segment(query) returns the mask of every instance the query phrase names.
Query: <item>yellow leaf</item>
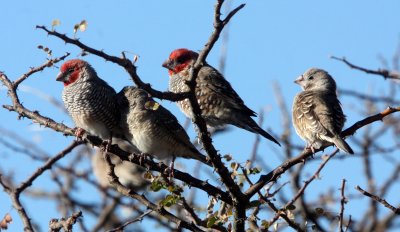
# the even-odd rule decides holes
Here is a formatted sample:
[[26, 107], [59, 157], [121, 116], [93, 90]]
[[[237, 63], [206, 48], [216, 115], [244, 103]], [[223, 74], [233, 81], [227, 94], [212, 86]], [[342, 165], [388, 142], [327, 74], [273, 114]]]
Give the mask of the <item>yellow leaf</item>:
[[52, 22], [52, 27], [59, 26], [61, 24], [59, 19], [54, 19]]
[[147, 101], [145, 104], [145, 109], [153, 110], [154, 111], [158, 109], [160, 105], [160, 104], [154, 101]]
[[79, 28], [81, 32], [82, 32], [86, 31], [87, 27], [87, 21], [86, 20], [82, 20], [79, 25]]

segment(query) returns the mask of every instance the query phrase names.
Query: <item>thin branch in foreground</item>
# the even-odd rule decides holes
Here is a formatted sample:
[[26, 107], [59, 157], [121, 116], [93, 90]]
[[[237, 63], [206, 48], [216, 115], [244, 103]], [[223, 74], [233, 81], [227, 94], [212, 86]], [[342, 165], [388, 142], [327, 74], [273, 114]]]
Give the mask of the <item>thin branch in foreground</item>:
[[[327, 156], [328, 157], [324, 157], [324, 160], [320, 165], [316, 171], [309, 179], [305, 181], [303, 186], [299, 189], [295, 196], [285, 204], [282, 208], [285, 209], [289, 208], [290, 206], [294, 204], [296, 200], [300, 198], [304, 193], [305, 190], [312, 181], [316, 179], [321, 171], [332, 157], [334, 157], [339, 151], [337, 148], [332, 154]], [[275, 223], [281, 216], [281, 214], [277, 212], [272, 220], [270, 220], [269, 225], [271, 225]]]
[[51, 221], [49, 223], [49, 231], [52, 232], [57, 232], [61, 230], [62, 229], [65, 231], [72, 231], [72, 228], [73, 226], [76, 222], [79, 217], [82, 217], [82, 212], [80, 211], [77, 212], [72, 214], [69, 218], [65, 219], [66, 218], [56, 219], [51, 219]]
[[74, 140], [69, 146], [52, 158], [48, 160], [45, 164], [37, 169], [26, 181], [22, 182], [20, 186], [15, 189], [15, 194], [19, 194], [24, 191], [27, 187], [31, 186], [34, 180], [39, 177], [42, 173], [51, 168], [56, 162], [64, 157], [68, 154], [76, 147], [85, 143], [82, 141], [78, 141]]
[[385, 199], [381, 198], [380, 197], [366, 191], [359, 186], [357, 184], [356, 189], [364, 195], [372, 199], [373, 200], [378, 202], [385, 206], [387, 208], [394, 212], [396, 214], [400, 215], [400, 208], [397, 208], [388, 203]]
[[332, 59], [338, 60], [344, 63], [351, 68], [362, 71], [368, 74], [372, 74], [377, 75], [384, 77], [384, 79], [395, 79], [400, 80], [400, 73], [396, 71], [391, 71], [386, 69], [382, 69], [374, 70], [361, 67], [353, 64], [346, 60], [346, 58], [340, 58], [333, 56], [331, 56], [331, 60]]
[[143, 195], [139, 194], [132, 190], [122, 185], [119, 180], [114, 171], [115, 166], [112, 162], [109, 154], [106, 152], [104, 156], [107, 164], [107, 171], [110, 177], [110, 184], [119, 192], [124, 195], [132, 198], [137, 200], [144, 205], [150, 209], [156, 212], [160, 215], [164, 217], [168, 220], [175, 223], [179, 227], [185, 228], [192, 231], [203, 232], [200, 228], [195, 225], [177, 217], [171, 213], [167, 211], [164, 207], [157, 205], [150, 201]]
[[146, 83], [142, 81], [137, 73], [137, 69], [132, 61], [123, 57], [121, 58], [114, 56], [108, 54], [101, 50], [98, 50], [88, 46], [77, 39], [69, 37], [54, 30], [50, 30], [43, 26], [36, 26], [36, 28], [45, 31], [49, 35], [54, 36], [64, 41], [65, 43], [72, 44], [82, 49], [82, 50], [95, 55], [113, 63], [117, 64], [125, 69], [130, 76], [132, 80], [139, 88], [143, 89], [147, 92], [152, 96], [156, 98], [162, 99], [166, 99], [172, 101], [178, 101], [186, 99], [188, 97], [188, 93], [183, 93], [163, 92], [153, 89], [150, 84]]
[[4, 189], [10, 197], [12, 201], [13, 206], [17, 211], [24, 225], [24, 231], [33, 231], [33, 227], [31, 223], [30, 218], [20, 200], [20, 196], [23, 191], [28, 187], [32, 185], [33, 181], [37, 178], [42, 175], [43, 172], [51, 168], [53, 164], [54, 164], [59, 160], [64, 157], [68, 154], [77, 146], [84, 142], [80, 142], [74, 141], [73, 143], [54, 157], [48, 160], [44, 165], [40, 167], [25, 181], [21, 183], [22, 184], [15, 189], [9, 186], [0, 179], [0, 185], [2, 185]]
[[108, 232], [112, 232], [123, 231], [125, 227], [136, 222], [142, 221], [144, 217], [151, 213], [152, 212], [154, 211], [150, 209], [150, 210], [147, 211], [135, 218], [129, 221], [118, 227], [111, 230], [106, 231]]
[[343, 229], [343, 223], [344, 209], [344, 205], [345, 205], [347, 201], [345, 196], [344, 193], [345, 186], [346, 180], [344, 179], [342, 180], [341, 191], [341, 198], [340, 202], [341, 208], [340, 206], [339, 221], [339, 229], [341, 232], [345, 231]]

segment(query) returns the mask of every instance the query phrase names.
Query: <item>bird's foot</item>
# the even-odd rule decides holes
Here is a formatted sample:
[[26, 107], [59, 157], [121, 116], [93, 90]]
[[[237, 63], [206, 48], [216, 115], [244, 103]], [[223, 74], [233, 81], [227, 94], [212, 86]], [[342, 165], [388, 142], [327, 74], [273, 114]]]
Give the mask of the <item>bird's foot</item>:
[[174, 178], [174, 166], [175, 156], [174, 156], [170, 164], [169, 170], [170, 168], [169, 177], [170, 179]]
[[140, 154], [139, 163], [142, 167], [145, 159], [146, 161], [149, 157], [151, 160], [151, 156], [147, 153], [142, 153]]
[[78, 139], [82, 139], [83, 136], [86, 132], [83, 128], [77, 127], [75, 129], [75, 135]]

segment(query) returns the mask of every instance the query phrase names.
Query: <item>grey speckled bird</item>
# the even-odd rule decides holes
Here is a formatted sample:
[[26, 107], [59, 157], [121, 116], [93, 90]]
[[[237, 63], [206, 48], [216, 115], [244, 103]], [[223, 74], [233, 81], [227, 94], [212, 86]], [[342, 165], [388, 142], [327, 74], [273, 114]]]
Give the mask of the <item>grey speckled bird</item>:
[[[267, 132], [258, 126], [258, 124], [251, 118], [257, 114], [247, 107], [228, 81], [214, 68], [206, 63], [204, 63], [199, 72], [196, 81], [195, 93], [203, 116], [208, 126], [215, 127], [222, 126], [226, 124], [230, 124], [260, 135], [280, 145], [278, 141]], [[169, 85], [169, 90], [176, 93], [190, 91], [186, 83], [189, 79], [191, 68], [198, 56], [198, 53], [187, 49], [177, 49], [172, 52], [169, 57], [162, 66], [168, 69], [170, 78]], [[188, 99], [177, 102], [181, 110], [187, 117], [194, 119]]]
[[119, 124], [120, 114], [116, 100], [116, 91], [103, 80], [99, 78], [95, 70], [85, 61], [76, 59], [65, 62], [60, 68], [60, 72], [58, 75], [56, 80], [64, 83], [64, 89], [62, 94], [62, 98], [66, 108], [78, 128], [82, 128], [92, 134], [100, 137], [104, 140], [110, 139], [111, 132], [113, 132], [117, 130]]
[[153, 100], [145, 91], [135, 87], [124, 87], [118, 95], [118, 100], [122, 116], [121, 121], [121, 128], [123, 128], [125, 137], [142, 152], [153, 156], [159, 159], [173, 159], [179, 157], [195, 159], [210, 165], [205, 156], [198, 151], [190, 141], [189, 137], [177, 120], [175, 116], [162, 106]]
[[307, 142], [307, 146], [313, 151], [328, 143], [333, 143], [341, 150], [350, 154], [355, 154], [351, 148], [340, 136], [343, 127], [345, 122], [345, 115], [344, 115], [339, 101], [336, 94], [336, 84], [333, 78], [324, 70], [315, 68], [311, 68], [294, 81], [302, 87], [303, 91], [296, 95], [294, 99], [292, 113], [292, 118], [295, 129], [298, 135]]
[[121, 147], [130, 147], [127, 152], [138, 151], [138, 149], [128, 142], [124, 137], [119, 126], [120, 118], [120, 112], [118, 107], [116, 91], [103, 80], [99, 78], [96, 72], [88, 62], [77, 59], [73, 59], [65, 62], [60, 68], [60, 72], [57, 77], [56, 80], [64, 83], [62, 98], [66, 108], [73, 120], [77, 128], [76, 136], [80, 137], [83, 133], [82, 129], [88, 132], [92, 135], [98, 136], [104, 140], [108, 140], [112, 137], [112, 143], [117, 144]]

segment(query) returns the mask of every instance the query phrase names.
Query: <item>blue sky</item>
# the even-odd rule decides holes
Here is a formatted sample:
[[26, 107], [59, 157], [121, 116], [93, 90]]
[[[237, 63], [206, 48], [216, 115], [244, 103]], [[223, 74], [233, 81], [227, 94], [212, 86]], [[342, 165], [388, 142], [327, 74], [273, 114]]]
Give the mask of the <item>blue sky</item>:
[[[234, 17], [229, 25], [229, 40], [225, 76], [250, 108], [257, 112], [265, 110], [265, 123], [276, 135], [282, 132], [280, 114], [274, 94], [273, 83], [280, 84], [287, 106], [291, 107], [293, 97], [301, 89], [292, 81], [310, 67], [319, 67], [327, 70], [334, 76], [339, 87], [377, 95], [387, 90], [388, 83], [376, 76], [369, 75], [350, 69], [343, 64], [329, 58], [330, 55], [344, 56], [356, 64], [371, 68], [381, 67], [378, 55], [390, 60], [399, 42], [400, 1], [314, 1], [233, 1], [232, 7], [244, 2], [247, 6]], [[71, 1], [59, 2], [49, 1], [1, 1], [0, 6], [2, 10], [0, 54], [0, 70], [5, 72], [9, 78], [14, 79], [27, 71], [30, 67], [42, 64], [48, 56], [36, 46], [41, 45], [48, 46], [56, 57], [71, 52], [70, 58], [76, 58], [80, 51], [74, 46], [66, 45], [59, 39], [47, 36], [43, 31], [35, 29], [36, 24], [50, 27], [53, 19], [59, 19], [62, 24], [55, 29], [72, 37], [73, 25], [84, 19], [88, 22], [87, 32], [77, 32], [77, 37], [88, 45], [117, 56], [123, 51], [141, 56], [137, 63], [139, 76], [158, 90], [166, 90], [168, 86], [168, 72], [160, 66], [173, 49], [184, 47], [196, 50], [202, 49], [212, 31], [214, 1], [127, 1]], [[16, 114], [0, 109], [1, 127], [18, 131], [24, 138], [35, 141], [52, 155], [58, 152], [72, 140], [50, 130], [37, 127], [28, 120], [16, 121]], [[233, 129], [227, 134], [214, 138], [215, 145], [222, 154], [231, 153], [239, 162], [244, 162], [251, 151], [254, 135], [239, 129]], [[331, 162], [323, 172], [326, 181], [339, 188], [341, 178], [349, 179], [349, 192], [364, 179], [355, 178], [362, 174], [359, 158]], [[100, 76], [118, 91], [124, 86], [132, 84], [127, 74], [119, 67], [92, 55], [83, 57], [94, 66]], [[62, 85], [54, 80], [58, 72], [57, 68], [50, 68], [28, 79], [23, 85], [40, 91], [61, 100]], [[26, 107], [39, 110], [43, 114], [73, 127], [70, 118], [31, 92], [19, 91], [22, 100]], [[258, 151], [270, 168], [281, 164], [275, 152], [282, 153], [282, 149], [263, 139]], [[348, 116], [347, 126], [363, 118], [357, 113], [363, 108], [354, 98], [342, 97], [343, 109]], [[1, 169], [10, 169], [14, 165], [27, 164], [26, 158], [13, 154], [8, 151], [1, 151], [0, 156], [6, 160], [0, 164]], [[219, 41], [206, 60], [212, 65], [218, 67], [221, 48]], [[172, 111], [182, 124], [186, 119], [173, 103], [162, 101], [163, 105]], [[18, 169], [16, 180], [24, 180], [37, 166], [29, 164], [23, 170]], [[0, 192], [0, 216], [11, 207], [6, 195]], [[1, 104], [10, 102], [3, 87], [0, 91]], [[303, 141], [294, 135], [294, 142], [302, 145]], [[357, 214], [357, 209], [349, 209], [348, 214]], [[195, 138], [192, 126], [189, 130], [190, 137]], [[343, 176], [334, 171], [343, 168]], [[46, 177], [37, 181], [46, 184]], [[384, 161], [378, 159], [379, 164], [388, 165]], [[310, 164], [310, 173], [316, 169]], [[44, 217], [42, 227], [48, 224]], [[317, 184], [309, 188], [319, 188]], [[397, 203], [396, 198], [392, 198], [393, 203]], [[34, 205], [29, 210], [36, 210]], [[20, 225], [18, 219], [15, 226]]]

